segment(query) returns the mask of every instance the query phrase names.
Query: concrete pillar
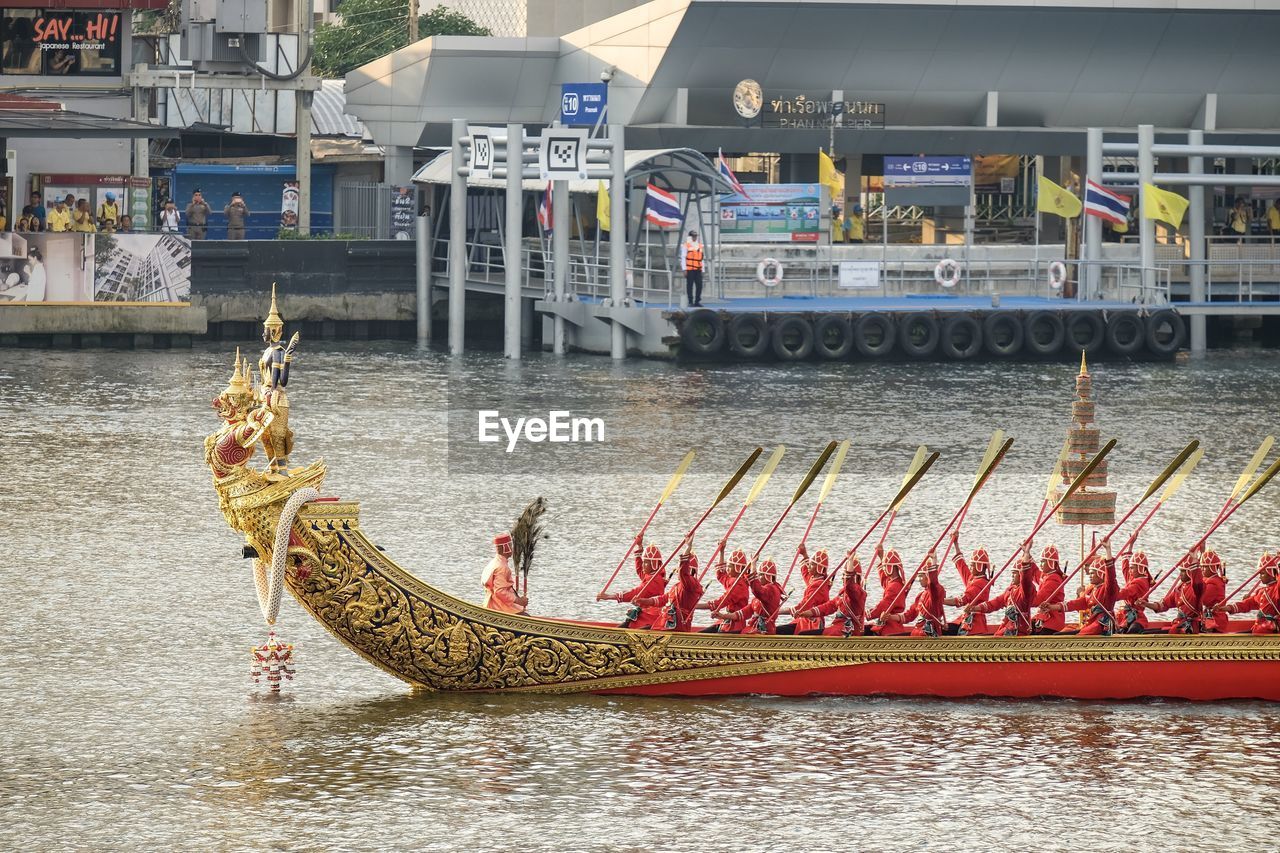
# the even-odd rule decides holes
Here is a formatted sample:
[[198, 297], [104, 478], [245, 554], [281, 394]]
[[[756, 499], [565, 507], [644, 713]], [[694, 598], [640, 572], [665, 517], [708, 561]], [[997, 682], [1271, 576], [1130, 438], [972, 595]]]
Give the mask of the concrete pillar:
[[467, 180], [457, 171], [465, 163], [461, 138], [466, 135], [466, 119], [454, 119], [452, 123], [452, 163], [450, 207], [448, 328], [448, 341], [451, 354], [460, 355], [465, 351], [465, 290], [467, 254], [466, 245], [466, 224]]
[[[1204, 302], [1206, 298], [1205, 243], [1206, 220], [1205, 187], [1189, 187], [1189, 258], [1191, 262], [1190, 273], [1190, 299], [1193, 303]], [[1190, 345], [1192, 354], [1205, 353], [1207, 346], [1206, 317], [1202, 314], [1195, 314], [1190, 317]], [[1192, 156], [1187, 159], [1187, 169], [1189, 173], [1201, 174], [1205, 173], [1205, 162], [1202, 156]], [[1204, 145], [1204, 132], [1199, 130], [1190, 130], [1188, 134], [1188, 144], [1193, 146]]]
[[522, 219], [523, 129], [521, 124], [507, 124], [507, 162], [504, 265], [504, 356], [511, 359], [521, 358], [522, 298], [523, 269], [522, 252]]
[[384, 165], [384, 182], [396, 186], [404, 186], [410, 184], [413, 174], [413, 148], [408, 146], [387, 146], [385, 150]]
[[430, 286], [432, 255], [432, 225], [430, 208], [426, 214], [417, 217], [415, 237], [417, 312], [417, 340], [423, 344], [429, 344], [431, 339], [430, 305]]
[[311, 110], [314, 92], [303, 90], [296, 93], [295, 101], [296, 109], [296, 175], [299, 193], [299, 203], [297, 231], [299, 235], [310, 235], [311, 189]]
[[536, 300], [528, 298], [522, 298], [521, 303], [522, 320], [521, 325], [521, 348], [527, 350], [533, 347], [535, 324], [537, 320], [534, 306]]
[[1154, 221], [1142, 215], [1142, 203], [1145, 192], [1145, 186], [1152, 183], [1154, 171], [1154, 159], [1151, 148], [1154, 143], [1154, 125], [1138, 125], [1138, 140], [1139, 192], [1137, 196], [1140, 243], [1140, 262], [1142, 269], [1142, 279], [1144, 290], [1148, 292], [1155, 286], [1154, 258]]
[[[564, 303], [568, 292], [569, 254], [569, 194], [567, 181], [554, 181], [552, 203], [553, 207], [552, 218], [553, 231], [552, 240], [553, 268], [553, 286], [557, 303]], [[567, 352], [565, 318], [558, 314], [554, 316], [553, 328], [553, 353], [562, 356]]]
[[[609, 248], [609, 283], [610, 297], [615, 308], [621, 307], [626, 296], [626, 254], [625, 152], [624, 126], [619, 124], [609, 126], [609, 138], [612, 144], [610, 155], [611, 172], [610, 191], [610, 206], [611, 226]], [[615, 359], [624, 359], [626, 355], [626, 329], [621, 323], [615, 322], [611, 324], [611, 356]]]
[[[141, 138], [133, 140], [133, 177], [149, 178], [149, 157], [150, 139]], [[132, 120], [149, 124], [149, 108], [147, 90], [140, 87], [134, 87], [132, 95]], [[14, 187], [14, 199], [9, 200], [11, 204], [25, 197], [23, 187], [19, 184], [17, 175], [13, 175]], [[146, 223], [134, 223], [139, 230], [153, 230], [157, 224], [149, 218]], [[21, 210], [21, 202], [15, 210], [9, 210], [10, 223], [14, 222]], [[122, 212], [131, 212], [127, 198], [121, 200]], [[149, 198], [147, 208], [149, 212], [153, 209]], [[140, 70], [146, 67], [140, 64]]]
[[841, 206], [843, 211], [847, 213], [852, 210], [852, 205], [856, 203], [861, 204], [862, 166], [862, 154], [850, 154], [844, 156], [845, 168], [845, 198]]
[[[1089, 263], [1086, 267], [1083, 298], [1088, 299], [1095, 299], [1099, 297], [1101, 288], [1101, 270], [1097, 263], [1101, 260], [1102, 220], [1095, 216], [1084, 216], [1084, 256]], [[1087, 132], [1086, 167], [1086, 178], [1102, 185], [1103, 150], [1103, 136], [1101, 128], [1089, 128]]]

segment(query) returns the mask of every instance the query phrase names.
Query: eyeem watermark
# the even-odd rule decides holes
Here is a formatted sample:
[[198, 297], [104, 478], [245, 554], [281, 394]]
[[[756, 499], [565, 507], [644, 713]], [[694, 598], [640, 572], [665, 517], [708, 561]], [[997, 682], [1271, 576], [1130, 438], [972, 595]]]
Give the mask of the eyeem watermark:
[[603, 442], [605, 438], [605, 424], [602, 418], [574, 417], [568, 410], [550, 410], [546, 419], [538, 417], [518, 417], [513, 423], [511, 419], [502, 416], [498, 410], [478, 410], [478, 442], [483, 443], [500, 443], [505, 435], [507, 453], [513, 453], [521, 440], [531, 443], [582, 443]]

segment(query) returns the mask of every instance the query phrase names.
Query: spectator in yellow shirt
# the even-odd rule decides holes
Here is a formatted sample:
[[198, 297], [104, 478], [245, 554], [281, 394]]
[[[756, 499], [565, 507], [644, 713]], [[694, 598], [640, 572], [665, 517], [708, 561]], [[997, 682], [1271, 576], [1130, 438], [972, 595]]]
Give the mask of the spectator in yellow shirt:
[[1267, 210], [1269, 231], [1273, 241], [1280, 236], [1280, 198], [1277, 198]]
[[852, 207], [852, 215], [845, 219], [846, 242], [853, 243], [863, 243], [865, 240], [865, 221], [863, 209], [859, 203], [855, 203]]
[[87, 199], [82, 199], [77, 200], [75, 209], [72, 216], [73, 222], [72, 230], [77, 232], [90, 233], [96, 233], [96, 228], [91, 210]]
[[58, 199], [55, 203], [54, 207], [47, 212], [47, 230], [50, 232], [67, 232], [72, 230], [71, 223], [71, 212], [67, 207], [63, 199]]
[[105, 199], [100, 205], [97, 213], [98, 227], [105, 232], [115, 231], [120, 220], [120, 215], [114, 192], [108, 191], [105, 195]]

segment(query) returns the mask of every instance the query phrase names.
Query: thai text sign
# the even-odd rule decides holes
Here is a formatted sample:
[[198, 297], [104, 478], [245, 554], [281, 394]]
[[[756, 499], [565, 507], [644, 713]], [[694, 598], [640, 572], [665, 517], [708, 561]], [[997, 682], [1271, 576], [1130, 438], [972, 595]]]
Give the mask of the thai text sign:
[[751, 184], [746, 187], [749, 195], [731, 194], [721, 197], [720, 231], [722, 239], [740, 242], [818, 242], [823, 230], [824, 212], [829, 209], [828, 188], [816, 183], [803, 184]]
[[110, 12], [27, 9], [1, 9], [0, 13], [6, 25], [0, 30], [0, 72], [6, 75], [61, 76], [120, 76], [121, 70], [122, 12]]
[[390, 238], [397, 240], [412, 240], [415, 236], [416, 194], [413, 186], [393, 186], [391, 190], [390, 205]]
[[607, 104], [608, 85], [604, 83], [564, 83], [561, 87], [561, 98], [560, 121], [567, 126], [595, 126], [601, 118]]
[[885, 156], [884, 161], [884, 175], [886, 188], [937, 186], [969, 186], [972, 178], [972, 163], [970, 157], [907, 157]]
[[885, 127], [885, 105], [881, 103], [813, 98], [801, 93], [793, 98], [769, 98], [762, 119], [765, 125], [786, 128], [826, 128], [834, 124], [840, 127], [855, 129], [880, 129]]

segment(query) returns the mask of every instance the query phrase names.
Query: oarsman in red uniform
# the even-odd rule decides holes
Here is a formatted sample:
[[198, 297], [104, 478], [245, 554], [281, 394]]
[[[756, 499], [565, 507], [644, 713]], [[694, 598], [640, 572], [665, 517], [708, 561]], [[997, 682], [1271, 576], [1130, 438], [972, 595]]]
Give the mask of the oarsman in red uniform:
[[1153, 611], [1162, 613], [1172, 608], [1176, 611], [1169, 625], [1169, 634], [1190, 634], [1199, 633], [1202, 628], [1200, 597], [1203, 587], [1200, 565], [1202, 551], [1198, 551], [1183, 559], [1178, 565], [1178, 576], [1177, 581], [1158, 605], [1147, 601], [1143, 601], [1143, 606]]
[[639, 629], [649, 629], [662, 617], [662, 606], [658, 603], [648, 606], [639, 605], [637, 599], [651, 600], [663, 598], [666, 586], [665, 573], [661, 571], [662, 557], [660, 550], [654, 543], [643, 547], [641, 541], [637, 536], [636, 545], [635, 570], [640, 582], [635, 587], [622, 593], [607, 593], [598, 595], [596, 600], [612, 600], [634, 604], [619, 627]]
[[904, 624], [916, 623], [911, 632], [911, 636], [941, 637], [945, 629], [945, 591], [938, 578], [940, 568], [937, 564], [935, 554], [931, 551], [927, 556], [918, 576], [921, 589], [910, 607], [903, 613], [891, 613], [887, 615], [886, 621]]
[[1233, 604], [1220, 603], [1214, 610], [1223, 614], [1236, 614], [1252, 610], [1256, 610], [1255, 621], [1251, 629], [1251, 634], [1280, 634], [1280, 555], [1273, 555], [1269, 552], [1263, 554], [1259, 566], [1259, 584], [1249, 596]]
[[966, 611], [971, 609], [978, 612], [987, 613], [1003, 610], [1003, 620], [994, 632], [997, 637], [1026, 636], [1032, 632], [1031, 609], [1035, 594], [1035, 585], [1033, 577], [1037, 567], [1028, 547], [1024, 546], [1022, 555], [1014, 566], [1013, 577], [1007, 588], [999, 596], [966, 606]]
[[1062, 609], [1054, 610], [1051, 605], [1061, 604], [1065, 599], [1064, 583], [1065, 578], [1061, 565], [1059, 551], [1055, 545], [1050, 544], [1043, 549], [1039, 568], [1036, 593], [1032, 603], [1036, 610], [1033, 619], [1033, 633], [1042, 634], [1057, 633], [1065, 628], [1065, 615]]
[[[802, 542], [799, 551], [802, 560], [801, 567], [801, 575], [805, 585], [805, 590], [798, 603], [790, 612], [813, 610], [825, 604], [830, 598], [830, 586], [828, 582], [829, 566], [828, 552], [824, 549], [817, 550], [811, 558]], [[825, 626], [825, 620], [820, 616], [813, 617], [796, 617], [793, 624], [779, 627], [778, 634], [821, 634]]]
[[[901, 615], [905, 608], [905, 579], [902, 558], [896, 550], [891, 549], [886, 552], [878, 546], [872, 561], [879, 564], [879, 577], [882, 593], [880, 600], [866, 615], [867, 622], [877, 621], [882, 623], [875, 629], [875, 633], [886, 635], [905, 633], [906, 629], [901, 619]], [[890, 621], [885, 617], [895, 615], [900, 618]]]
[[1141, 603], [1147, 599], [1152, 583], [1148, 558], [1144, 551], [1139, 551], [1123, 558], [1123, 576], [1126, 584], [1117, 592], [1117, 600], [1121, 605], [1116, 608], [1115, 615], [1116, 629], [1118, 633], [1142, 633], [1148, 629], [1148, 621]]
[[1090, 581], [1081, 596], [1068, 602], [1050, 605], [1049, 609], [1058, 612], [1077, 610], [1084, 612], [1082, 625], [1077, 633], [1082, 636], [1100, 635], [1109, 636], [1115, 632], [1114, 608], [1118, 591], [1118, 586], [1115, 569], [1115, 561], [1112, 557], [1109, 540], [1104, 543], [1105, 557], [1094, 557], [1089, 569]]
[[740, 633], [747, 634], [776, 634], [776, 615], [781, 606], [782, 590], [777, 581], [777, 564], [772, 558], [766, 558], [763, 562], [749, 571], [748, 581], [752, 598], [747, 607], [734, 611], [713, 612], [714, 617], [723, 621], [741, 620], [746, 624]]
[[958, 533], [952, 532], [951, 539], [955, 552], [953, 559], [965, 588], [961, 595], [947, 598], [945, 604], [965, 608], [964, 614], [951, 624], [948, 633], [963, 635], [988, 633], [985, 613], [989, 611], [970, 605], [980, 605], [989, 598], [991, 590], [990, 576], [991, 572], [991, 563], [989, 552], [981, 545], [972, 552], [971, 559], [966, 560], [960, 547]]
[[[720, 561], [716, 568], [716, 576], [724, 591], [719, 597], [697, 605], [697, 610], [709, 610], [714, 614], [718, 612], [732, 613], [742, 610], [748, 606], [750, 598], [750, 588], [746, 577], [742, 577], [747, 568], [747, 558], [743, 549], [735, 549], [730, 556], [726, 566], [724, 558], [726, 548], [720, 547]], [[746, 623], [741, 619], [722, 620], [702, 631], [706, 632], [740, 633]]]
[[680, 555], [678, 572], [676, 581], [664, 596], [647, 599], [637, 599], [636, 603], [643, 606], [661, 606], [661, 617], [652, 627], [661, 630], [688, 632], [692, 630], [692, 621], [695, 608], [703, 593], [703, 588], [699, 578], [699, 564], [690, 542], [685, 552]]
[[1201, 569], [1204, 577], [1200, 603], [1203, 631], [1224, 634], [1229, 629], [1229, 616], [1216, 608], [1225, 602], [1227, 578], [1224, 560], [1215, 551], [1209, 550], [1201, 558]]
[[841, 591], [835, 598], [831, 598], [817, 607], [807, 609], [793, 608], [791, 613], [798, 621], [802, 618], [832, 617], [831, 624], [821, 632], [827, 636], [862, 636], [865, 632], [865, 610], [867, 593], [863, 585], [861, 563], [851, 550], [847, 556]]

